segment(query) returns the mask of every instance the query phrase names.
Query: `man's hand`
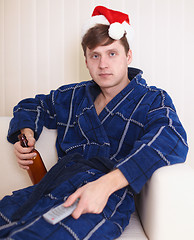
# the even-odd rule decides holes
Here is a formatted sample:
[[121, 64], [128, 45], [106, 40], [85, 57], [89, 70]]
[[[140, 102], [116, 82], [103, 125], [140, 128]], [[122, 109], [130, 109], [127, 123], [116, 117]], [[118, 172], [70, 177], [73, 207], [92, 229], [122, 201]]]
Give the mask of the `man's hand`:
[[65, 208], [73, 204], [78, 198], [80, 199], [77, 207], [72, 214], [73, 218], [77, 219], [79, 218], [81, 214], [88, 213], [94, 213], [96, 214], [101, 213], [105, 206], [108, 200], [109, 194], [106, 190], [104, 184], [100, 184], [97, 179], [96, 181], [88, 183], [82, 187], [79, 188], [76, 192], [72, 194], [64, 204]]
[[20, 167], [27, 170], [29, 169], [28, 165], [33, 164], [33, 160], [32, 160], [36, 155], [35, 153], [31, 153], [31, 152], [33, 149], [35, 144], [34, 133], [31, 129], [27, 128], [21, 130], [21, 133], [25, 135], [28, 141], [28, 148], [25, 148], [21, 146], [19, 141], [14, 144], [14, 150], [17, 160], [18, 163]]
[[64, 204], [65, 207], [68, 207], [72, 205], [78, 198], [80, 199], [77, 207], [72, 214], [72, 218], [78, 219], [82, 214], [89, 213], [93, 213], [98, 214], [102, 212], [107, 203], [109, 196], [114, 192], [128, 185], [128, 182], [124, 176], [119, 169], [117, 169], [113, 171], [92, 182], [88, 183], [82, 187], [81, 187], [71, 195], [69, 197]]

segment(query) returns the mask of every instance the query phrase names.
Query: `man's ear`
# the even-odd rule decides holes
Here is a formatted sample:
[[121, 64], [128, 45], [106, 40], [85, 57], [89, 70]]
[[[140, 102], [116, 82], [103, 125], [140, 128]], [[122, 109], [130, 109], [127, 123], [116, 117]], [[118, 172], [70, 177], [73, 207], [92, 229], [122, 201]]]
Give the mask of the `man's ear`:
[[88, 68], [87, 59], [85, 55], [85, 63], [87, 68]]
[[132, 61], [132, 50], [130, 48], [127, 54], [127, 58], [128, 66]]

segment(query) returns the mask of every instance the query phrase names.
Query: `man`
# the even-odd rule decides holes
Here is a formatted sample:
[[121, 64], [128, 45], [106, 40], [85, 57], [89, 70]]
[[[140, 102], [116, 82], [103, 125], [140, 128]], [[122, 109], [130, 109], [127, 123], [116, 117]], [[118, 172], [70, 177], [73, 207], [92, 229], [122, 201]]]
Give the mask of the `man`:
[[[21, 190], [9, 197], [5, 197], [0, 203], [0, 236], [5, 238], [18, 239], [26, 238], [31, 239], [115, 239], [120, 235], [128, 223], [131, 214], [134, 210], [134, 204], [133, 195], [140, 192], [146, 181], [150, 178], [154, 171], [160, 167], [185, 161], [187, 151], [186, 134], [178, 118], [174, 107], [170, 98], [166, 92], [155, 87], [148, 87], [140, 70], [128, 67], [132, 60], [132, 53], [130, 49], [131, 36], [132, 32], [128, 17], [128, 15], [99, 6], [94, 9], [92, 17], [84, 29], [82, 43], [87, 67], [93, 80], [61, 87], [47, 95], [38, 95], [33, 99], [27, 99], [20, 102], [14, 109], [14, 117], [11, 122], [7, 139], [14, 144], [15, 152], [20, 166], [26, 170], [32, 162], [33, 155], [31, 151], [44, 126], [57, 129], [58, 135], [56, 146], [60, 160], [42, 182], [36, 186]], [[42, 215], [51, 208], [62, 203], [65, 198], [64, 207], [72, 205], [79, 198], [79, 203], [71, 216], [54, 225], [47, 223]], [[17, 135], [21, 132], [26, 134], [30, 148], [22, 148], [17, 140]]]

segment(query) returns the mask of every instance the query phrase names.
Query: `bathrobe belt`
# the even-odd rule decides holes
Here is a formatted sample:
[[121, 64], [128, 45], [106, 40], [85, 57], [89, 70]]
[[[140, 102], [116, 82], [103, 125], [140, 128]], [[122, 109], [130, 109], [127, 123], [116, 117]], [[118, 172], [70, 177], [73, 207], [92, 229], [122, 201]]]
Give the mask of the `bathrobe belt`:
[[18, 209], [16, 211], [12, 216], [12, 221], [16, 221], [20, 219], [31, 210], [31, 209], [38, 201], [44, 195], [49, 193], [54, 189], [60, 184], [65, 181], [69, 179], [73, 176], [77, 174], [77, 173], [84, 172], [90, 169], [96, 169], [104, 173], [108, 173], [109, 171], [113, 169], [114, 166], [112, 162], [108, 159], [100, 157], [96, 157], [86, 160], [78, 153], [74, 153], [72, 154], [68, 154], [66, 155], [62, 158], [51, 168], [40, 182], [36, 185], [35, 186], [33, 191], [26, 202]]

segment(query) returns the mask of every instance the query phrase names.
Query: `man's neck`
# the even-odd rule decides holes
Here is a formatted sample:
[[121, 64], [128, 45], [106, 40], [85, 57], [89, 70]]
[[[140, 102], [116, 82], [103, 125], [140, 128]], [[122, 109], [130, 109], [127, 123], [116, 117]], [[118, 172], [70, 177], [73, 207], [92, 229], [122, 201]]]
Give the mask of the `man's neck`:
[[101, 88], [101, 94], [102, 94], [104, 99], [107, 103], [108, 105], [108, 101], [109, 102], [118, 94], [129, 84], [130, 80], [128, 78], [124, 85], [117, 87], [119, 86], [115, 86], [110, 88]]
[[126, 83], [122, 88], [118, 88], [117, 86], [110, 88], [101, 88], [101, 92], [100, 93], [95, 100], [94, 104], [96, 109], [97, 114], [99, 115], [100, 113], [109, 102], [118, 94], [128, 85], [130, 81], [128, 79], [128, 83], [127, 81]]

